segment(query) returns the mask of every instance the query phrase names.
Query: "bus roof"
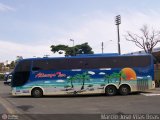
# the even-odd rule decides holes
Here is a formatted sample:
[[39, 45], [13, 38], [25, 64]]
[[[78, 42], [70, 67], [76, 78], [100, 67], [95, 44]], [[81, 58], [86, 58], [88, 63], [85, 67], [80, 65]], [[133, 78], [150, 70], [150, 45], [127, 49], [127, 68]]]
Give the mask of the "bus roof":
[[106, 53], [108, 54], [84, 54], [75, 56], [71, 56], [59, 57], [50, 57], [36, 58], [28, 58], [20, 60], [20, 61], [27, 60], [43, 60], [47, 59], [45, 60], [50, 59], [56, 59], [71, 58], [90, 58], [95, 57], [93, 58], [98, 57], [118, 57], [122, 56], [120, 57], [131, 56], [152, 56], [149, 54], [133, 54], [135, 55], [130, 54], [126, 54], [120, 55], [116, 53], [108, 53], [110, 54]]

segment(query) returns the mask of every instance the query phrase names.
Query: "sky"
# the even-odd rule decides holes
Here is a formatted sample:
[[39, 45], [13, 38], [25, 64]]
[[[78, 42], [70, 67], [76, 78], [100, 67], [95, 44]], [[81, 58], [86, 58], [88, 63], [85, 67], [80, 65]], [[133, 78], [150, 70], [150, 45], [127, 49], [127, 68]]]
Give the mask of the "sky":
[[[101, 53], [101, 43], [104, 42], [104, 53], [117, 53], [117, 28], [115, 24], [115, 15], [121, 15], [120, 33], [121, 47], [121, 53], [128, 53], [141, 50], [133, 43], [125, 40], [125, 36], [127, 31], [138, 34], [140, 33], [139, 29], [144, 25], [148, 25], [150, 29], [160, 30], [160, 1], [158, 0], [0, 0], [0, 62], [11, 61], [16, 59], [16, 56], [23, 56], [23, 58], [30, 58], [34, 56], [38, 57], [42, 57], [45, 55], [50, 55], [51, 57], [62, 56], [64, 55], [52, 54], [50, 46], [53, 45], [64, 44], [72, 46], [73, 42], [69, 40], [74, 38], [75, 45], [83, 43], [87, 41], [95, 53]], [[159, 43], [156, 47], [160, 47]]]

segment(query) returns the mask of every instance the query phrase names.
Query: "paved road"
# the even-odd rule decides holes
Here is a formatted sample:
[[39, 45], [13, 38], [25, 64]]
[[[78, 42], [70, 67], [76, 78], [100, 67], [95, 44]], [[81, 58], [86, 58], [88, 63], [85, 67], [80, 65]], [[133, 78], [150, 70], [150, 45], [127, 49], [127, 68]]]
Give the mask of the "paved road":
[[[156, 114], [160, 114], [160, 94], [160, 89], [155, 90], [150, 93], [137, 94], [133, 94], [126, 96], [117, 96], [109, 97], [101, 95], [87, 96], [71, 96], [67, 97], [63, 96], [51, 96], [42, 98], [22, 97], [13, 97], [9, 94], [10, 88], [9, 86], [4, 86], [1, 82], [0, 85], [0, 97], [7, 101], [8, 106], [15, 111], [11, 112], [16, 112], [24, 114], [28, 114], [31, 118], [37, 118], [37, 117], [33, 115], [37, 114], [41, 114], [41, 118], [45, 118], [43, 117], [47, 115], [45, 114], [65, 114], [67, 119], [68, 116], [69, 118], [74, 114], [83, 114], [83, 115], [87, 114], [91, 114], [90, 117], [93, 117], [93, 114], [152, 114], [150, 113]], [[144, 94], [151, 94], [154, 93], [153, 96], [147, 96]]]
[[124, 113], [128, 114], [135, 113], [160, 113], [160, 96], [150, 96], [150, 97], [139, 95], [132, 95], [128, 96], [123, 96], [108, 97], [100, 96], [80, 97], [48, 97], [35, 99], [35, 98], [22, 97], [10, 98], [12, 97], [6, 98], [9, 102], [10, 102], [19, 110], [25, 113], [30, 114], [34, 113], [35, 114], [84, 114], [95, 114], [100, 113], [98, 114], [105, 113]]
[[0, 114], [8, 113], [8, 112], [4, 106], [0, 104]]
[[[0, 114], [8, 113], [7, 109], [5, 107], [1, 98], [1, 95], [3, 94], [3, 90], [2, 90], [4, 87], [2, 86], [2, 81], [0, 81]], [[1, 88], [2, 88], [2, 89]]]

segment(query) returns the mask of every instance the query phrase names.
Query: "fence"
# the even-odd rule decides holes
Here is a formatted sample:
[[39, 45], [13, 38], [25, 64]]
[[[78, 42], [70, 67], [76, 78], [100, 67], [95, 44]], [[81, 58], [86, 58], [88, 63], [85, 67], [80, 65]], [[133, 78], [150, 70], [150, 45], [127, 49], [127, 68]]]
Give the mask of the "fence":
[[160, 70], [154, 70], [154, 78], [156, 85], [156, 87], [160, 87]]
[[156, 87], [160, 87], [160, 64], [155, 64], [154, 67], [154, 78], [156, 85]]

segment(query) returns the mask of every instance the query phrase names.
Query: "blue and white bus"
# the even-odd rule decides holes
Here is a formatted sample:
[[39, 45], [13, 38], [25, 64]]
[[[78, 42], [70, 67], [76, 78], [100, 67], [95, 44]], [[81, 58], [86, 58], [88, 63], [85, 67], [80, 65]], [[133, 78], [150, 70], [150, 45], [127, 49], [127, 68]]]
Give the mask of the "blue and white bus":
[[143, 55], [129, 55], [107, 54], [102, 54], [96, 55], [92, 55], [82, 55], [71, 57], [44, 58], [40, 58], [24, 59], [20, 61], [16, 66], [13, 74], [11, 86], [12, 86], [12, 95], [17, 96], [26, 96], [40, 97], [44, 95], [64, 95], [87, 94], [93, 94], [102, 93], [111, 96], [116, 95], [118, 91], [122, 95], [127, 95], [132, 92], [139, 91], [143, 91], [155, 88], [154, 77], [154, 69], [152, 56], [147, 54]]

